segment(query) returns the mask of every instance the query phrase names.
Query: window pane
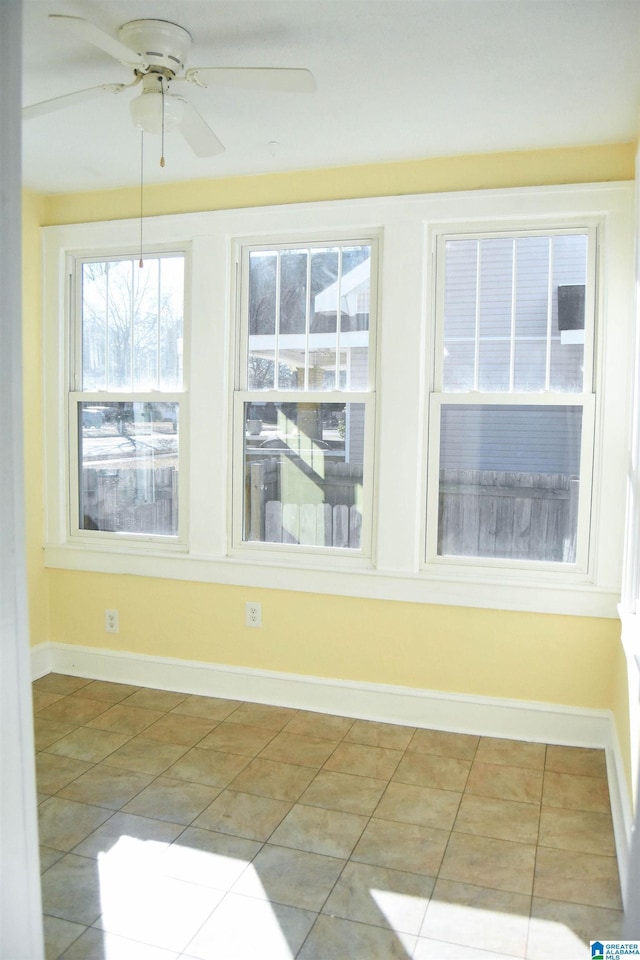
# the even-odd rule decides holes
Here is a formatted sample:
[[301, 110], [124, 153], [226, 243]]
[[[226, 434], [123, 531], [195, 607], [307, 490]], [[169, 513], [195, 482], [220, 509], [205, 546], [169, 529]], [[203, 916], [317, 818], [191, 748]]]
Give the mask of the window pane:
[[368, 389], [368, 356], [371, 271], [371, 249], [370, 244], [286, 249], [275, 251], [251, 251], [249, 255], [249, 292], [248, 317], [249, 339], [247, 377], [247, 389], [305, 390]]
[[146, 258], [140, 268], [137, 260], [124, 260], [82, 263], [82, 389], [86, 391], [181, 389], [183, 373], [184, 258], [180, 256]]
[[78, 405], [78, 423], [80, 475], [80, 529], [153, 535], [178, 536], [178, 427], [179, 405], [175, 402], [138, 403], [128, 402], [97, 404], [83, 402]]
[[582, 420], [582, 408], [577, 406], [451, 405], [441, 407], [438, 554], [444, 556], [493, 557], [549, 561], [575, 562]]
[[245, 434], [244, 453], [245, 475], [244, 511], [244, 540], [353, 548], [359, 548], [361, 543], [365, 404], [277, 403], [252, 402], [244, 405]]
[[448, 240], [444, 246], [444, 319], [443, 391], [449, 392], [470, 390], [531, 392], [549, 389], [561, 392], [582, 392], [584, 380], [585, 293], [587, 274], [587, 236], [583, 234], [558, 235]]

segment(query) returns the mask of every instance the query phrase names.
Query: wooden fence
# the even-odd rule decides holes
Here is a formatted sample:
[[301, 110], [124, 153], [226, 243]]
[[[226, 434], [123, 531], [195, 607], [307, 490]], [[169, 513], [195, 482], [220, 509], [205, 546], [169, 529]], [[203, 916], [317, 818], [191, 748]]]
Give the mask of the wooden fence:
[[178, 470], [173, 466], [163, 467], [97, 468], [85, 467], [82, 472], [82, 510], [81, 525], [82, 529], [171, 536], [178, 533]]
[[322, 477], [318, 475], [311, 466], [299, 457], [271, 457], [249, 463], [246, 476], [245, 527], [247, 539], [256, 541], [359, 548], [361, 541], [361, 524], [362, 465], [324, 460]]
[[445, 469], [440, 474], [438, 544], [438, 555], [506, 558], [569, 562], [575, 562], [579, 479], [568, 475]]

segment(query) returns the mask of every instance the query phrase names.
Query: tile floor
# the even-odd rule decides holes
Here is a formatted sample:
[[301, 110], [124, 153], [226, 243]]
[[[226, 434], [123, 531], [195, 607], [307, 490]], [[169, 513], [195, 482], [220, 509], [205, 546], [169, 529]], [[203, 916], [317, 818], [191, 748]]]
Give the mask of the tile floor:
[[203, 697], [51, 674], [34, 682], [43, 902], [48, 960], [354, 960], [425, 960], [429, 958], [585, 960], [590, 940], [620, 937], [621, 903], [603, 752], [418, 729], [238, 701]]

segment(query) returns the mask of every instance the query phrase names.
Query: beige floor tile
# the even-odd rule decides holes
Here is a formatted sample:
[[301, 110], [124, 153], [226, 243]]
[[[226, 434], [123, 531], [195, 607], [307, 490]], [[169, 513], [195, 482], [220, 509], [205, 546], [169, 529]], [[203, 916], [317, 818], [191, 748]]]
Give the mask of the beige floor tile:
[[444, 731], [424, 729], [417, 729], [409, 745], [409, 750], [413, 752], [430, 754], [443, 757], [453, 758], [461, 760], [474, 760], [479, 740], [478, 736], [473, 735], [452, 733]]
[[32, 706], [34, 714], [61, 699], [65, 696], [64, 694], [48, 692], [43, 690], [38, 690], [34, 688], [32, 691]]
[[439, 877], [465, 884], [472, 884], [498, 890], [530, 895], [532, 891], [536, 850], [535, 845], [457, 833], [453, 832], [451, 836], [442, 864]]
[[160, 875], [153, 875], [138, 869], [134, 864], [110, 866], [102, 883], [102, 914], [95, 926], [118, 936], [179, 953], [200, 929], [225, 894], [220, 891]]
[[403, 755], [402, 751], [383, 747], [341, 742], [324, 764], [324, 769], [345, 773], [355, 773], [363, 776], [381, 779], [389, 779], [396, 769]]
[[97, 805], [115, 810], [119, 809], [152, 782], [154, 775], [139, 773], [100, 764], [97, 764], [58, 792], [58, 796], [84, 803]]
[[291, 808], [291, 802], [239, 792], [227, 789], [220, 793], [200, 814], [194, 822], [194, 826], [255, 840], [266, 841]]
[[186, 752], [187, 748], [183, 746], [156, 741], [142, 736], [138, 736], [131, 739], [120, 748], [106, 758], [103, 762], [107, 765], [138, 772], [158, 775], [164, 772]]
[[222, 752], [235, 753], [247, 756], [254, 757], [277, 735], [275, 731], [259, 726], [247, 725], [225, 721], [217, 726], [199, 742], [198, 747], [205, 749], [214, 749]]
[[350, 718], [311, 711], [299, 710], [288, 722], [284, 728], [284, 732], [321, 738], [338, 741], [344, 738], [354, 724], [354, 720]]
[[63, 851], [70, 851], [103, 823], [112, 816], [112, 810], [55, 797], [51, 797], [38, 807], [40, 842], [46, 846]]
[[195, 783], [190, 783], [165, 777], [159, 777], [122, 808], [124, 812], [185, 825], [189, 825], [212, 801], [218, 793], [220, 789]]
[[280, 799], [294, 801], [298, 800], [315, 776], [317, 772], [315, 768], [305, 767], [299, 765], [257, 758], [250, 761], [247, 765], [235, 778], [230, 785], [235, 790]]
[[98, 763], [129, 740], [129, 735], [116, 733], [110, 731], [80, 727], [48, 746], [47, 753]]
[[44, 915], [43, 920], [43, 928], [45, 944], [45, 960], [57, 960], [70, 945], [87, 929], [85, 925], [58, 918]]
[[175, 708], [186, 699], [187, 695], [171, 691], [167, 691], [150, 688], [139, 688], [127, 698], [124, 702], [127, 706], [134, 706], [157, 711], [166, 712]]
[[465, 787], [471, 765], [469, 761], [459, 759], [412, 752], [407, 752], [400, 761], [393, 776], [394, 781], [456, 792], [462, 792]]
[[212, 750], [206, 750], [195, 747], [188, 751], [166, 771], [166, 775], [170, 777], [223, 788], [227, 786], [249, 762], [248, 758], [240, 755], [219, 752]]
[[185, 715], [181, 715], [171, 712], [164, 715], [144, 729], [144, 736], [150, 739], [187, 746], [195, 746], [214, 729], [218, 722], [213, 720]]
[[545, 768], [556, 772], [605, 778], [607, 775], [605, 751], [601, 749], [584, 748], [555, 745], [548, 745], [547, 750]]
[[302, 949], [298, 955], [298, 960], [367, 960], [408, 960], [412, 955], [417, 940], [414, 936], [383, 929], [377, 926], [321, 915], [316, 922]]
[[607, 780], [580, 775], [566, 774], [545, 770], [542, 798], [543, 805], [568, 809], [606, 813], [610, 811], [610, 801]]
[[466, 786], [466, 792], [475, 795], [519, 802], [539, 804], [541, 799], [543, 780], [543, 771], [516, 767], [478, 761], [473, 762]]
[[94, 680], [89, 683], [83, 690], [83, 695], [91, 699], [104, 701], [108, 703], [117, 703], [132, 695], [140, 688], [134, 685], [113, 682]]
[[260, 899], [233, 894], [228, 894], [188, 945], [185, 955], [196, 960], [253, 960], [260, 958], [272, 960], [289, 960], [296, 956], [316, 917], [315, 913], [284, 905], [272, 904]]
[[108, 708], [108, 704], [102, 701], [87, 699], [80, 696], [67, 696], [45, 707], [37, 713], [39, 717], [63, 723], [71, 723], [78, 727], [86, 724], [105, 712]]
[[36, 716], [34, 719], [34, 734], [35, 746], [37, 751], [42, 751], [74, 730], [78, 729], [74, 723], [63, 723], [49, 720]]
[[232, 888], [233, 893], [240, 894], [307, 910], [319, 911], [327, 898], [345, 865], [345, 860], [314, 853], [270, 844], [266, 844]]
[[529, 960], [582, 960], [589, 955], [589, 944], [592, 939], [613, 940], [622, 938], [623, 911], [552, 900], [547, 900], [534, 897], [532, 903], [527, 956]]
[[459, 793], [391, 781], [375, 811], [375, 818], [400, 821], [451, 830], [456, 817], [461, 798]]
[[317, 768], [321, 767], [332, 753], [339, 742], [320, 738], [293, 734], [282, 732], [276, 735], [260, 753], [261, 758], [302, 765]]
[[44, 914], [88, 926], [97, 920], [102, 910], [100, 876], [98, 865], [95, 860], [72, 854], [67, 854], [42, 875], [42, 897]]
[[340, 858], [348, 858], [366, 826], [367, 817], [315, 807], [296, 804], [290, 811], [271, 836], [271, 843]]
[[615, 856], [616, 852], [612, 821], [610, 813], [605, 813], [570, 810], [543, 805], [540, 823], [539, 844], [546, 847], [553, 847], [605, 856]]
[[181, 825], [121, 812], [116, 812], [76, 847], [73, 852], [83, 857], [102, 860], [107, 855], [106, 863], [128, 861], [137, 868], [144, 868], [150, 870], [158, 870], [158, 863], [166, 849], [185, 828]]
[[372, 814], [387, 785], [386, 780], [348, 774], [321, 769], [299, 799], [302, 803], [367, 816]]
[[86, 724], [94, 728], [127, 734], [131, 736], [139, 735], [146, 728], [163, 716], [161, 711], [148, 709], [123, 703], [119, 703], [108, 708], [98, 717]]
[[189, 826], [174, 841], [165, 851], [158, 863], [158, 869], [165, 875], [203, 886], [210, 886], [221, 891], [228, 891], [249, 866], [263, 845], [263, 843]]
[[618, 869], [615, 857], [604, 857], [581, 852], [539, 847], [536, 862], [534, 887], [533, 892], [535, 897], [609, 908], [616, 910], [621, 909], [621, 901]]
[[475, 757], [475, 761], [541, 770], [545, 768], [546, 744], [498, 738], [481, 737]]
[[188, 695], [170, 713], [220, 721], [225, 719], [241, 705], [243, 701], [231, 700], [222, 698], [193, 695]]
[[69, 695], [83, 687], [86, 687], [91, 681], [85, 678], [76, 677], [55, 673], [50, 673], [32, 682], [35, 691], [43, 691], [65, 695]]
[[514, 958], [504, 954], [486, 950], [482, 948], [468, 947], [453, 943], [449, 943], [420, 937], [414, 952], [412, 956], [414, 960], [521, 960], [521, 958]]
[[535, 844], [537, 842], [540, 817], [540, 805], [472, 795], [468, 793], [463, 795], [454, 828], [457, 832]]
[[480, 946], [484, 949], [512, 956], [524, 957], [526, 953], [531, 897], [526, 895], [446, 880], [438, 880], [429, 903], [420, 933], [422, 937], [473, 947]]
[[440, 866], [449, 837], [449, 832], [419, 825], [372, 819], [368, 824], [352, 855], [352, 860], [378, 866], [435, 877]]
[[228, 716], [232, 722], [262, 726], [277, 731], [281, 730], [296, 714], [298, 710], [256, 703], [243, 702]]
[[87, 771], [93, 765], [88, 762], [65, 757], [59, 757], [53, 754], [41, 752], [36, 755], [36, 770], [37, 786], [40, 793], [49, 795], [54, 794]]
[[179, 955], [174, 951], [169, 951], [125, 938], [120, 937], [92, 927], [82, 934], [64, 954], [61, 960], [179, 960]]
[[408, 746], [415, 731], [415, 727], [363, 720], [356, 720], [344, 738], [347, 741], [373, 746], [383, 747], [392, 749], [405, 750]]
[[419, 933], [435, 882], [432, 877], [349, 861], [321, 911], [325, 914], [411, 934]]
[[52, 849], [41, 844], [39, 848], [40, 872], [43, 873], [51, 866], [65, 855], [64, 851]]

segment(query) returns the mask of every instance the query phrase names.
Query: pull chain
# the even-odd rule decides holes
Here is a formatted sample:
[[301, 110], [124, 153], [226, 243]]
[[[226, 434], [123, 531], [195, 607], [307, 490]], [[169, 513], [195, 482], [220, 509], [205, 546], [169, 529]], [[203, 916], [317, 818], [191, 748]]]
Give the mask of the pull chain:
[[164, 147], [165, 131], [165, 85], [164, 80], [161, 80], [162, 109], [161, 128], [161, 151], [160, 166], [165, 167]]
[[140, 251], [139, 268], [143, 268], [143, 198], [144, 176], [144, 132], [141, 128], [140, 168]]

